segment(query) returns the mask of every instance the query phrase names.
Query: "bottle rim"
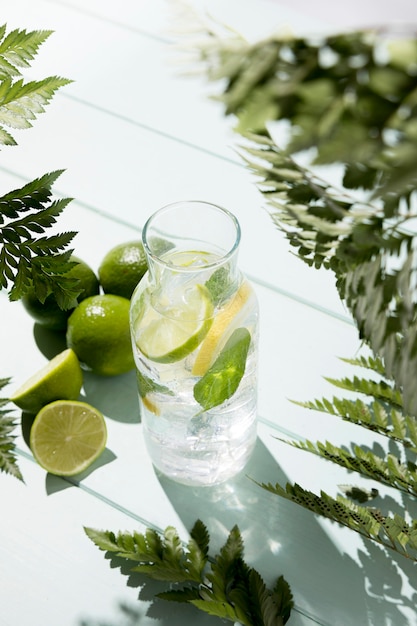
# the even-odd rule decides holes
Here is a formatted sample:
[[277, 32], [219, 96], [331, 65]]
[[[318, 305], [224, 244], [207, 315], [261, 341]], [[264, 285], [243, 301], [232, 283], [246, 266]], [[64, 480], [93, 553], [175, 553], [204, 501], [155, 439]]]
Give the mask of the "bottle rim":
[[[235, 231], [235, 235], [233, 244], [212, 263], [208, 262], [204, 267], [205, 270], [227, 262], [237, 251], [240, 244], [241, 236], [241, 229], [240, 224], [236, 216], [229, 210], [210, 202], [199, 200], [185, 200], [168, 204], [162, 207], [152, 214], [146, 221], [142, 230], [142, 242], [146, 255], [155, 261], [170, 267], [173, 265], [152, 249], [148, 235], [156, 220], [161, 218], [163, 215], [187, 206], [196, 205], [201, 208], [206, 207], [211, 210], [224, 215], [233, 224]], [[175, 266], [176, 270], [196, 272], [196, 267], [183, 267]]]

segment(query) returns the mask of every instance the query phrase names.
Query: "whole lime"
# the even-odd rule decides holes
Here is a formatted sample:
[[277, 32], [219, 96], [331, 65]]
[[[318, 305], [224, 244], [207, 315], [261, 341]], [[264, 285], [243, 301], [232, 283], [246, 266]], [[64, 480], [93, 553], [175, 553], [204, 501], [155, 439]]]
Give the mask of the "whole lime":
[[[62, 310], [59, 306], [54, 295], [50, 293], [43, 303], [37, 298], [34, 288], [32, 286], [29, 291], [23, 296], [21, 300], [24, 307], [34, 320], [42, 326], [51, 330], [65, 330], [68, 318], [73, 309], [69, 310]], [[79, 285], [82, 290], [77, 299], [78, 303], [87, 297], [98, 294], [100, 288], [98, 278], [92, 269], [82, 260], [73, 255], [70, 260], [77, 263], [66, 275], [71, 278], [75, 278], [79, 280]]]
[[130, 300], [110, 293], [88, 297], [82, 301], [71, 314], [68, 320], [66, 338], [68, 348], [72, 348], [78, 357], [83, 367], [97, 374], [105, 376], [112, 376], [122, 374], [134, 368], [134, 361], [130, 336], [129, 318]]
[[131, 242], [122, 243], [109, 250], [103, 259], [98, 270], [98, 275], [100, 283], [105, 293], [117, 295], [130, 299], [135, 288], [147, 270], [148, 269], [146, 255], [141, 241], [129, 241]]

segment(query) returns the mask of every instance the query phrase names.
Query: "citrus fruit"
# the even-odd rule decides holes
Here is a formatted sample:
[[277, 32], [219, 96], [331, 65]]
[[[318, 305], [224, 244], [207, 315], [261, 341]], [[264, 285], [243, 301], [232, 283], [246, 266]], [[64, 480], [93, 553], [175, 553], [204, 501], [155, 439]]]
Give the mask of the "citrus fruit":
[[103, 259], [99, 267], [98, 272], [99, 280], [104, 292], [124, 297], [130, 299], [131, 295], [148, 268], [147, 261], [143, 246], [140, 241], [133, 241], [117, 245], [108, 252]]
[[170, 363], [181, 360], [196, 349], [206, 335], [212, 323], [213, 305], [208, 290], [202, 285], [195, 285], [186, 291], [182, 299], [174, 305], [168, 305], [159, 311], [150, 306], [143, 306], [143, 314], [134, 324], [135, 341], [138, 348], [146, 357], [153, 361], [161, 363]]
[[[43, 303], [36, 296], [35, 290], [32, 286], [27, 293], [21, 299], [23, 306], [36, 322], [51, 330], [65, 330], [68, 318], [72, 310], [61, 310], [54, 295], [50, 293]], [[99, 281], [93, 270], [83, 261], [77, 257], [72, 256], [70, 260], [78, 263], [65, 275], [71, 278], [75, 278], [79, 280], [79, 285], [82, 290], [77, 299], [79, 303], [85, 298], [99, 293]]]
[[248, 282], [244, 281], [235, 294], [218, 313], [214, 318], [213, 323], [200, 347], [192, 368], [192, 374], [195, 376], [203, 376], [213, 362], [232, 331], [240, 322], [241, 315], [239, 314], [244, 311], [244, 306], [252, 293], [252, 288]]
[[70, 349], [66, 349], [52, 359], [22, 385], [18, 388], [10, 399], [17, 406], [24, 411], [35, 414], [45, 405], [55, 400], [61, 399], [74, 400], [78, 398], [82, 386], [83, 376], [79, 361], [74, 351]]
[[104, 450], [107, 438], [107, 430], [103, 415], [96, 409], [85, 402], [64, 400], [60, 400], [50, 403], [41, 409], [34, 420], [30, 433], [30, 447], [37, 462], [46, 470], [53, 474], [63, 476], [70, 476], [80, 473], [89, 467]]
[[84, 299], [75, 309], [68, 319], [66, 339], [68, 347], [73, 349], [77, 355], [83, 367], [100, 375], [111, 376], [122, 374], [134, 368], [134, 362], [130, 336], [129, 319], [130, 300], [119, 296], [110, 294], [101, 294]]

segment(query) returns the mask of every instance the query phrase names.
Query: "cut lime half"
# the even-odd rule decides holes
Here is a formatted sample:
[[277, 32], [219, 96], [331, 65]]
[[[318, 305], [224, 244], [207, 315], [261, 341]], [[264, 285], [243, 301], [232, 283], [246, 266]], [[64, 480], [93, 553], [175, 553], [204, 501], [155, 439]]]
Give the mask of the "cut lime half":
[[17, 406], [24, 411], [35, 414], [39, 412], [41, 408], [52, 401], [61, 399], [70, 400], [77, 400], [83, 383], [83, 376], [80, 364], [75, 352], [71, 349], [67, 349], [54, 357], [17, 389], [10, 399]]
[[181, 301], [173, 305], [165, 306], [161, 312], [149, 306], [136, 324], [134, 329], [136, 346], [150, 360], [161, 363], [170, 363], [178, 361], [186, 357], [198, 347], [208, 332], [212, 323], [213, 305], [208, 290], [202, 285], [198, 284], [188, 289]]
[[95, 461], [105, 448], [107, 437], [107, 430], [103, 415], [95, 408], [85, 402], [64, 400], [50, 403], [39, 412], [33, 423], [30, 434], [30, 446], [35, 459], [44, 469], [53, 474], [63, 476], [72, 476], [85, 470]]

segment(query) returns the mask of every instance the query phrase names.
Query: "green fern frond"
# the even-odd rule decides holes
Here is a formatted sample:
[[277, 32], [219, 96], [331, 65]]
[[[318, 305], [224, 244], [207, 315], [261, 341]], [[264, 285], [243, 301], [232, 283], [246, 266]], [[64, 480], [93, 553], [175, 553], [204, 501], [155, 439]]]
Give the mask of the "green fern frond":
[[343, 356], [340, 360], [344, 362], [353, 366], [360, 367], [370, 370], [382, 376], [386, 376], [385, 367], [383, 361], [380, 357], [376, 356], [367, 356], [361, 355], [355, 358], [345, 358]]
[[298, 401], [291, 401], [296, 405], [323, 413], [340, 417], [344, 420], [385, 436], [401, 444], [406, 448], [417, 454], [417, 425], [414, 417], [406, 416], [401, 412], [381, 402], [374, 400], [368, 404], [359, 399], [352, 400], [334, 397], [330, 400], [325, 398], [302, 402]]
[[347, 391], [358, 393], [371, 397], [388, 404], [399, 410], [403, 409], [403, 402], [401, 392], [388, 383], [383, 380], [377, 381], [366, 379], [355, 376], [351, 378], [346, 377], [342, 379], [336, 379], [329, 377], [324, 377], [326, 381], [330, 383], [334, 386]]
[[[385, 270], [389, 263], [387, 255], [383, 250], [375, 258], [356, 267], [345, 274], [343, 290], [344, 297], [356, 320], [360, 334], [367, 342], [375, 353], [383, 358], [387, 374], [391, 378], [395, 380], [397, 387], [402, 389], [402, 401], [405, 412], [417, 417], [417, 395], [415, 391], [415, 381], [417, 377], [417, 328], [416, 323], [417, 315], [416, 292], [414, 277], [416, 264], [415, 252], [410, 251], [399, 270]], [[412, 246], [407, 240], [407, 249]]]
[[289, 585], [282, 576], [278, 578], [272, 590], [268, 589], [258, 572], [246, 564], [243, 558], [243, 541], [237, 525], [232, 529], [224, 545], [216, 557], [208, 557], [208, 547], [209, 537], [207, 529], [201, 521], [197, 520], [192, 530], [188, 546], [183, 545], [175, 529], [168, 526], [162, 534], [148, 528], [144, 534], [136, 533], [117, 533], [85, 528], [86, 534], [99, 549], [116, 555], [126, 560], [130, 571], [138, 571], [154, 579], [171, 583], [170, 589], [157, 595], [161, 598], [169, 601], [186, 602], [207, 613], [246, 626], [282, 626], [288, 621], [293, 605], [293, 599]]
[[30, 63], [35, 57], [40, 46], [50, 35], [52, 31], [43, 30], [39, 31], [14, 30], [6, 35], [6, 27], [4, 24], [0, 29], [0, 145], [16, 145], [16, 141], [9, 131], [4, 128], [21, 129], [30, 128], [38, 115], [44, 112], [46, 106], [54, 96], [57, 90], [71, 82], [70, 80], [56, 76], [51, 76], [40, 80], [27, 82], [22, 78], [20, 69], [29, 67]]
[[[11, 474], [20, 480], [24, 480], [18, 465], [15, 450], [15, 435], [13, 434], [17, 425], [14, 418], [9, 415], [10, 409], [2, 408], [9, 404], [9, 399], [0, 398], [0, 471]], [[10, 378], [0, 379], [0, 389], [2, 389], [10, 382]]]
[[285, 488], [278, 484], [274, 485], [270, 483], [257, 483], [261, 487], [272, 493], [276, 494], [305, 508], [312, 512], [357, 532], [361, 535], [399, 553], [413, 561], [417, 561], [417, 524], [413, 521], [410, 525], [400, 515], [385, 516], [375, 508], [360, 506], [345, 498], [341, 497], [333, 498], [323, 491], [318, 495], [304, 489], [297, 484], [292, 485], [288, 483]]
[[6, 23], [0, 27], [0, 80], [4, 80], [6, 77], [17, 76], [21, 74], [18, 68], [27, 68], [35, 57], [40, 47], [53, 32], [49, 30], [39, 30], [27, 32], [25, 29], [16, 29], [10, 32], [6, 36]]
[[[23, 78], [13, 83], [11, 79], [4, 79], [0, 84], [0, 127], [2, 130], [4, 126], [15, 129], [26, 129], [31, 127], [33, 121], [40, 114], [44, 112], [46, 106], [53, 97], [56, 91], [72, 81], [62, 78], [54, 76], [38, 81], [33, 81], [24, 83]], [[7, 144], [10, 145], [10, 139]]]
[[22, 188], [11, 191], [0, 198], [0, 236], [2, 243], [0, 250], [0, 288], [10, 288], [9, 296], [12, 301], [22, 297], [32, 285], [35, 289], [35, 293], [42, 303], [50, 292], [54, 294], [61, 308], [65, 309], [73, 307], [79, 292], [78, 282], [65, 276], [74, 264], [69, 260], [72, 252], [68, 247], [76, 233], [70, 232], [45, 236], [40, 236], [51, 226], [55, 224], [58, 217], [71, 200], [67, 198], [53, 201], [51, 187], [62, 171], [49, 173], [26, 184]]
[[[344, 163], [344, 187], [372, 189], [375, 197], [386, 196], [409, 187], [415, 187], [416, 177], [414, 165], [417, 155], [413, 122], [415, 118], [415, 95], [417, 80], [413, 69], [417, 61], [417, 49], [412, 39], [407, 41], [408, 47], [403, 45], [399, 55], [394, 42], [385, 48], [385, 59], [382, 63], [378, 53], [383, 37], [379, 32], [369, 30], [336, 34], [314, 40], [298, 37], [276, 36], [252, 43], [235, 34], [221, 38], [211, 31], [199, 38], [199, 61], [210, 81], [221, 81], [220, 94], [215, 95], [224, 105], [226, 115], [233, 114], [238, 120], [237, 131], [241, 133], [249, 131], [265, 134], [268, 121], [285, 120], [288, 124], [286, 146], [287, 152], [294, 154], [314, 148], [315, 164]], [[405, 115], [404, 101], [410, 103]]]
[[410, 495], [417, 496], [417, 476], [416, 467], [409, 464], [401, 463], [392, 453], [383, 458], [369, 450], [365, 450], [356, 444], [352, 450], [343, 449], [328, 442], [318, 442], [314, 443], [308, 440], [303, 442], [295, 441], [291, 441], [280, 439], [298, 449], [307, 451], [341, 466], [350, 471], [358, 472], [362, 475], [398, 489], [399, 490]]

